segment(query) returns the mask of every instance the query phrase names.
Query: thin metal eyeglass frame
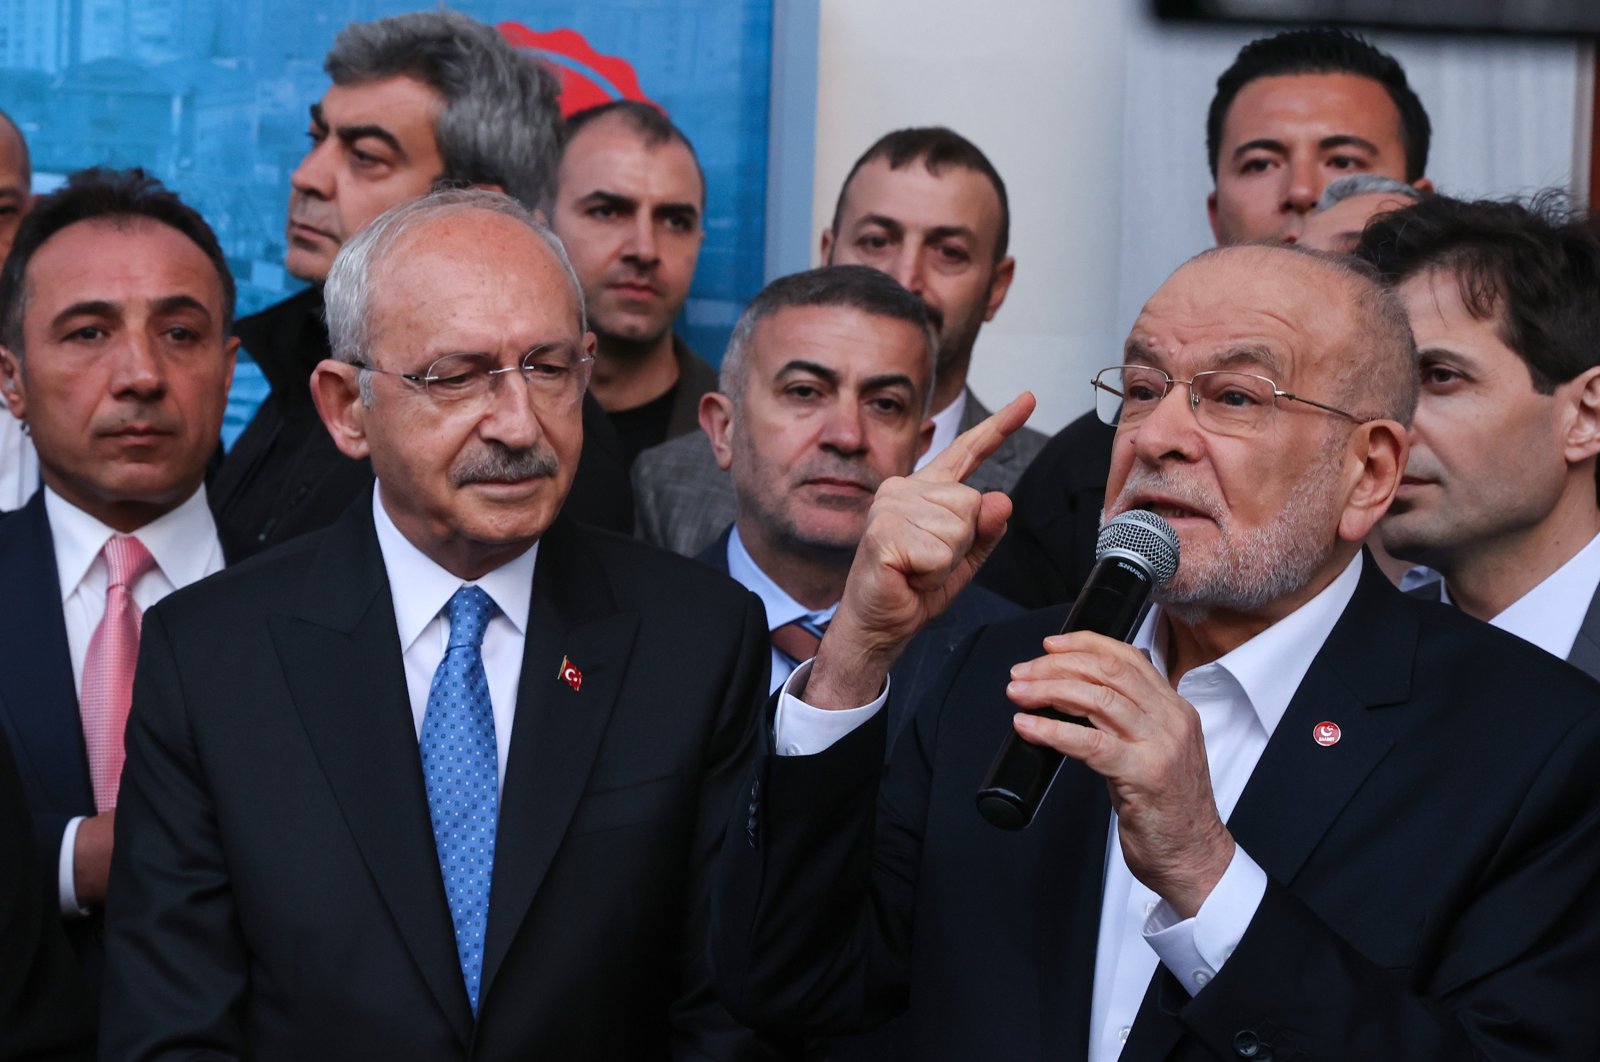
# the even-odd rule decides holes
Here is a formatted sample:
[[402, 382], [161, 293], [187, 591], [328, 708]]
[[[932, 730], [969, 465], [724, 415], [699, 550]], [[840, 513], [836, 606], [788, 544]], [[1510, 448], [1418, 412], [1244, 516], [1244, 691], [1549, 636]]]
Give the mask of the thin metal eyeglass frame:
[[[428, 385], [443, 378], [432, 371], [437, 365], [451, 358], [460, 357], [459, 352], [442, 356], [434, 361], [420, 374], [388, 370], [360, 362], [349, 363], [362, 371], [397, 377], [420, 387], [429, 400], [436, 404], [448, 407], [457, 403], [459, 399], [440, 399]], [[528, 371], [528, 359], [544, 347], [536, 347], [526, 352], [516, 365], [489, 369], [484, 372], [490, 383], [489, 395], [494, 394], [494, 379], [514, 371], [522, 373], [525, 385], [531, 381]], [[592, 364], [596, 358], [591, 353], [577, 356], [577, 371], [581, 373], [584, 367]], [[577, 396], [580, 398], [589, 381], [585, 378]]]
[[[1265, 376], [1233, 370], [1205, 370], [1188, 379], [1174, 378], [1163, 371], [1149, 366], [1124, 364], [1099, 370], [1090, 381], [1092, 388], [1113, 395], [1125, 402], [1126, 395], [1100, 381], [1105, 374], [1134, 368], [1160, 375], [1166, 382], [1165, 390], [1155, 404], [1165, 400], [1176, 384], [1184, 384], [1188, 389], [1190, 410], [1198, 412], [1201, 401], [1192, 384], [1199, 378], [1221, 375], [1248, 377], [1266, 383], [1270, 388], [1274, 400], [1281, 398], [1304, 404], [1347, 419], [1355, 424], [1366, 423], [1363, 419], [1343, 410], [1281, 389], [1275, 381]], [[1096, 406], [1097, 418], [1111, 426], [1116, 426], [1099, 415], [1099, 402]], [[1265, 420], [1253, 431], [1265, 427]], [[1270, 409], [1276, 410], [1276, 401]]]

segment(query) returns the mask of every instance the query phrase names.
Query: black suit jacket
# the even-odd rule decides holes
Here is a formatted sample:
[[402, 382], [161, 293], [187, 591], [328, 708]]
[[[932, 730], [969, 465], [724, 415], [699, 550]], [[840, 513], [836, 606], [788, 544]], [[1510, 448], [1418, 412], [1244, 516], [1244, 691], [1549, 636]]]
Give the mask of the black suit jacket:
[[[1600, 1050], [1600, 1022], [1593, 1005], [1600, 967], [1600, 686], [1528, 645], [1452, 611], [1403, 598], [1369, 561], [1354, 597], [1307, 672], [1227, 824], [1240, 845], [1267, 871], [1270, 886], [1237, 949], [1210, 984], [1192, 999], [1163, 967], [1157, 970], [1121, 1057], [1129, 1062], [1169, 1059], [1594, 1059]], [[909, 1003], [917, 1059], [1076, 1059], [1085, 1053], [1110, 806], [1104, 780], [1069, 759], [1034, 822], [1025, 832], [998, 831], [979, 817], [972, 798], [1013, 715], [1002, 693], [1010, 664], [1038, 655], [1040, 637], [1059, 628], [1063, 608], [992, 626], [966, 645], [948, 676], [948, 695], [923, 703], [878, 788], [882, 725], [864, 727], [816, 757], [764, 758], [749, 785], [756, 812], [738, 811], [722, 867], [715, 953], [720, 987], [735, 1013], [771, 1025], [842, 1027], [873, 1022]], [[1343, 739], [1323, 748], [1310, 735], [1320, 721], [1339, 723]]]
[[[329, 525], [357, 498], [369, 490], [372, 480], [370, 462], [349, 459], [337, 448], [314, 407], [308, 381], [317, 363], [331, 356], [321, 287], [311, 287], [238, 322], [235, 330], [247, 354], [259, 365], [272, 390], [224, 459], [208, 493], [219, 523], [251, 554]], [[584, 395], [584, 447], [564, 511], [573, 519], [627, 533], [632, 531], [634, 516], [627, 460], [621, 442], [597, 402]]]
[[[935, 681], [955, 648], [961, 640], [979, 627], [1017, 615], [1021, 610], [1003, 598], [980, 587], [968, 586], [951, 603], [948, 609], [935, 619], [910, 642], [890, 672], [894, 693], [886, 708], [889, 720], [888, 752], [903, 729], [913, 707], [934, 687]], [[731, 525], [717, 540], [695, 558], [723, 573], [728, 574], [727, 551], [732, 529]]]
[[[146, 614], [119, 814], [111, 889], [102, 1045], [116, 1059], [194, 1057], [448, 1059], [759, 1058], [748, 1032], [735, 1027], [711, 995], [705, 941], [711, 871], [728, 808], [750, 764], [767, 675], [767, 639], [757, 599], [696, 565], [624, 539], [557, 521], [540, 543], [514, 728], [501, 799], [479, 1014], [470, 1014], [437, 859], [385, 570], [367, 496], [334, 525], [165, 600]], [[583, 672], [577, 691], [557, 677], [564, 656]]]

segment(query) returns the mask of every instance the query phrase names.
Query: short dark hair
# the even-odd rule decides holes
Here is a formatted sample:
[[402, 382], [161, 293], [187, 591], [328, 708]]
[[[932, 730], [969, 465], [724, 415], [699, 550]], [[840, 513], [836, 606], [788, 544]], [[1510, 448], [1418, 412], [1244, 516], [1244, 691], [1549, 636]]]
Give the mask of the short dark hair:
[[1527, 363], [1536, 391], [1546, 394], [1600, 362], [1600, 238], [1593, 223], [1568, 210], [1564, 193], [1547, 189], [1525, 204], [1510, 200], [1465, 201], [1439, 195], [1372, 220], [1353, 254], [1373, 265], [1391, 286], [1436, 268], [1453, 276], [1465, 308], [1478, 320], [1494, 320], [1501, 340]]
[[[648, 148], [654, 149], [671, 142], [680, 143], [687, 149], [693, 161], [702, 186], [702, 206], [706, 195], [705, 175], [694, 146], [685, 133], [655, 104], [637, 100], [619, 99], [595, 105], [573, 113], [565, 120], [561, 139], [563, 152], [581, 130], [597, 120], [614, 115], [623, 118]], [[556, 190], [556, 180], [552, 179], [550, 189], [552, 196]]]
[[1408, 83], [1403, 69], [1395, 59], [1352, 32], [1328, 28], [1291, 30], [1249, 42], [1241, 49], [1232, 65], [1219, 76], [1207, 119], [1207, 152], [1213, 181], [1217, 178], [1223, 123], [1236, 96], [1244, 86], [1260, 77], [1342, 73], [1368, 78], [1382, 84], [1398, 111], [1408, 182], [1415, 182], [1425, 175], [1432, 125], [1421, 102]]
[[879, 159], [885, 160], [891, 170], [897, 170], [920, 160], [929, 173], [936, 175], [949, 165], [979, 173], [991, 183], [999, 201], [1000, 217], [993, 261], [998, 262], [1005, 257], [1009, 243], [1009, 203], [1005, 183], [986, 155], [968, 139], [945, 127], [914, 127], [896, 130], [885, 135], [872, 145], [855, 163], [841, 186], [832, 222], [833, 235], [837, 238], [846, 195], [855, 176], [866, 164]]
[[742, 402], [747, 381], [750, 343], [759, 324], [783, 309], [802, 307], [849, 307], [871, 315], [906, 321], [922, 331], [927, 343], [930, 373], [924, 405], [931, 401], [935, 380], [937, 337], [930, 322], [925, 303], [884, 272], [862, 265], [851, 264], [826, 266], [778, 278], [767, 285], [746, 306], [731, 335], [721, 365], [719, 389], [738, 406]]
[[15, 353], [23, 355], [23, 320], [27, 296], [26, 271], [32, 257], [50, 238], [73, 224], [97, 220], [125, 222], [147, 219], [172, 228], [188, 238], [208, 257], [217, 273], [222, 292], [222, 334], [231, 334], [236, 293], [235, 281], [213, 231], [201, 215], [142, 168], [119, 170], [96, 167], [73, 172], [61, 188], [40, 198], [22, 220], [0, 274], [0, 339]]

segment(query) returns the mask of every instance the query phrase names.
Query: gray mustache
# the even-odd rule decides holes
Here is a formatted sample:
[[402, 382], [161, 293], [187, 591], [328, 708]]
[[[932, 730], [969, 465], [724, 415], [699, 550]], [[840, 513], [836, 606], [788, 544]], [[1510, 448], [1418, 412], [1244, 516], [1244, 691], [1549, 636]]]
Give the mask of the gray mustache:
[[473, 483], [521, 481], [534, 478], [554, 476], [559, 468], [559, 463], [554, 453], [546, 449], [512, 450], [503, 446], [490, 445], [473, 452], [458, 462], [452, 470], [452, 485], [461, 486]]

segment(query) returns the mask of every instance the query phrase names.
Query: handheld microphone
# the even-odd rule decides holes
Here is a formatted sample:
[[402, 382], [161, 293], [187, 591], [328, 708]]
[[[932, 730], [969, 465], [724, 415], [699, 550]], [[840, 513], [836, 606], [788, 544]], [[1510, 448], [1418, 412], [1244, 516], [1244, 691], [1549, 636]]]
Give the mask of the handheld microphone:
[[[1180, 543], [1175, 531], [1163, 518], [1147, 510], [1130, 510], [1108, 521], [1099, 533], [1096, 552], [1097, 561], [1063, 625], [1062, 633], [1087, 630], [1125, 642], [1132, 638], [1151, 591], [1177, 573]], [[1012, 731], [1002, 745], [977, 796], [977, 809], [988, 822], [1001, 829], [1020, 830], [1029, 825], [1062, 764], [1063, 754], [1051, 748], [1028, 743]], [[1084, 719], [1046, 708], [1035, 713], [1056, 720], [1086, 723]]]

